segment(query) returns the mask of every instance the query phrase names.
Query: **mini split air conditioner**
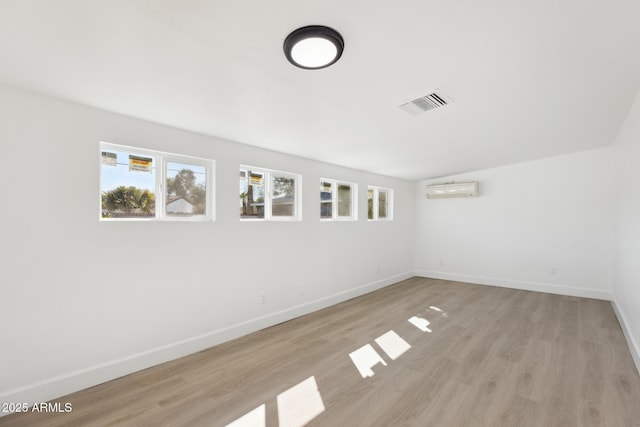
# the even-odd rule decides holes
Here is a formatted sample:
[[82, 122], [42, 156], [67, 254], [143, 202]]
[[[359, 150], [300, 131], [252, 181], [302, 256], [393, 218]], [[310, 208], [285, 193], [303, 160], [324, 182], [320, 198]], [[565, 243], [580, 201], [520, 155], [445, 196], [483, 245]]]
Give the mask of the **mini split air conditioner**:
[[441, 198], [464, 197], [478, 196], [478, 182], [465, 182], [463, 183], [449, 183], [429, 185], [426, 186], [426, 198]]

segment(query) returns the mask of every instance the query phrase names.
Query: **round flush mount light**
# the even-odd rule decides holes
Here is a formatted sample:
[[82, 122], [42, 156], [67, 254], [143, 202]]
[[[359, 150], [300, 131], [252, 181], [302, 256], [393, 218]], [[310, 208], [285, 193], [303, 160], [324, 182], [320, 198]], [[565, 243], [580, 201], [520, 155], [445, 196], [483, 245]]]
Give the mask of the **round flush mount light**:
[[327, 67], [333, 64], [341, 57], [344, 47], [344, 41], [341, 35], [333, 29], [325, 26], [313, 25], [300, 28], [288, 35], [284, 42], [284, 52], [289, 62], [298, 67], [305, 69], [319, 69]]

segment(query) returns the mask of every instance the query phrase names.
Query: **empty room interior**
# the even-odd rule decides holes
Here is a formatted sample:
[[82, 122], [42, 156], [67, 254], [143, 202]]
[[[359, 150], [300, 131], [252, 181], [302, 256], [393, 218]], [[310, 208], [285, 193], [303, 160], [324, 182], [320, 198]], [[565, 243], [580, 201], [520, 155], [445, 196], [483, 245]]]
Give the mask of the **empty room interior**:
[[228, 426], [232, 427], [367, 426], [640, 426], [640, 24], [640, 3], [634, 0], [543, 2], [328, 1], [0, 0], [0, 136], [3, 157], [0, 256], [0, 426]]

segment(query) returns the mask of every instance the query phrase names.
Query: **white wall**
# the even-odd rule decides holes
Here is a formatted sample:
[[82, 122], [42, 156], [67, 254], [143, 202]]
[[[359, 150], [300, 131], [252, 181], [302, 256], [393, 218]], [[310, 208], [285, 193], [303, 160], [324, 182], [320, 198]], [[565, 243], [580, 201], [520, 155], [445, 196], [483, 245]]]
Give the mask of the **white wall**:
[[[556, 293], [607, 299], [611, 299], [613, 213], [612, 174], [612, 148], [605, 148], [421, 182], [417, 183], [416, 266], [419, 275], [424, 276]], [[472, 198], [440, 199], [425, 199], [425, 186], [429, 183], [452, 182], [479, 181], [480, 196]]]
[[[410, 277], [413, 270], [415, 207], [413, 183], [333, 166], [208, 137], [0, 86], [0, 137], [2, 149], [0, 226], [2, 230], [0, 266], [0, 347], [0, 402], [42, 401], [174, 358]], [[99, 141], [216, 159], [217, 220], [212, 223], [147, 222], [99, 222]], [[303, 221], [295, 223], [239, 222], [238, 167], [242, 163], [303, 174]], [[333, 223], [319, 221], [319, 177], [351, 181], [359, 184], [359, 221]], [[366, 218], [366, 184], [394, 188], [395, 213], [393, 222], [368, 222]], [[260, 305], [259, 294], [266, 293], [266, 304]]]
[[639, 93], [620, 131], [615, 144], [615, 183], [618, 194], [616, 210], [616, 224], [614, 253], [613, 284], [614, 306], [620, 319], [638, 370], [640, 371], [640, 192], [638, 188], [640, 180], [640, 94]]

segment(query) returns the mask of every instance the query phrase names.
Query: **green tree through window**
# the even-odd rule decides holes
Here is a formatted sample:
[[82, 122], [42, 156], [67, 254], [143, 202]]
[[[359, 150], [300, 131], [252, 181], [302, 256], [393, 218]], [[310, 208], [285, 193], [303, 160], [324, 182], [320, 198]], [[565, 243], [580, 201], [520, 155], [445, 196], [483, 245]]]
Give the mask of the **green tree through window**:
[[146, 216], [153, 217], [155, 214], [155, 194], [148, 190], [143, 190], [133, 186], [120, 186], [113, 190], [102, 193], [102, 201], [103, 217], [107, 218], [121, 214], [129, 215], [139, 213], [139, 216]]
[[198, 184], [196, 175], [192, 169], [183, 168], [173, 178], [167, 177], [167, 204], [179, 198], [183, 198], [193, 206], [193, 214], [200, 215], [205, 214], [206, 202], [206, 185], [202, 182]]

